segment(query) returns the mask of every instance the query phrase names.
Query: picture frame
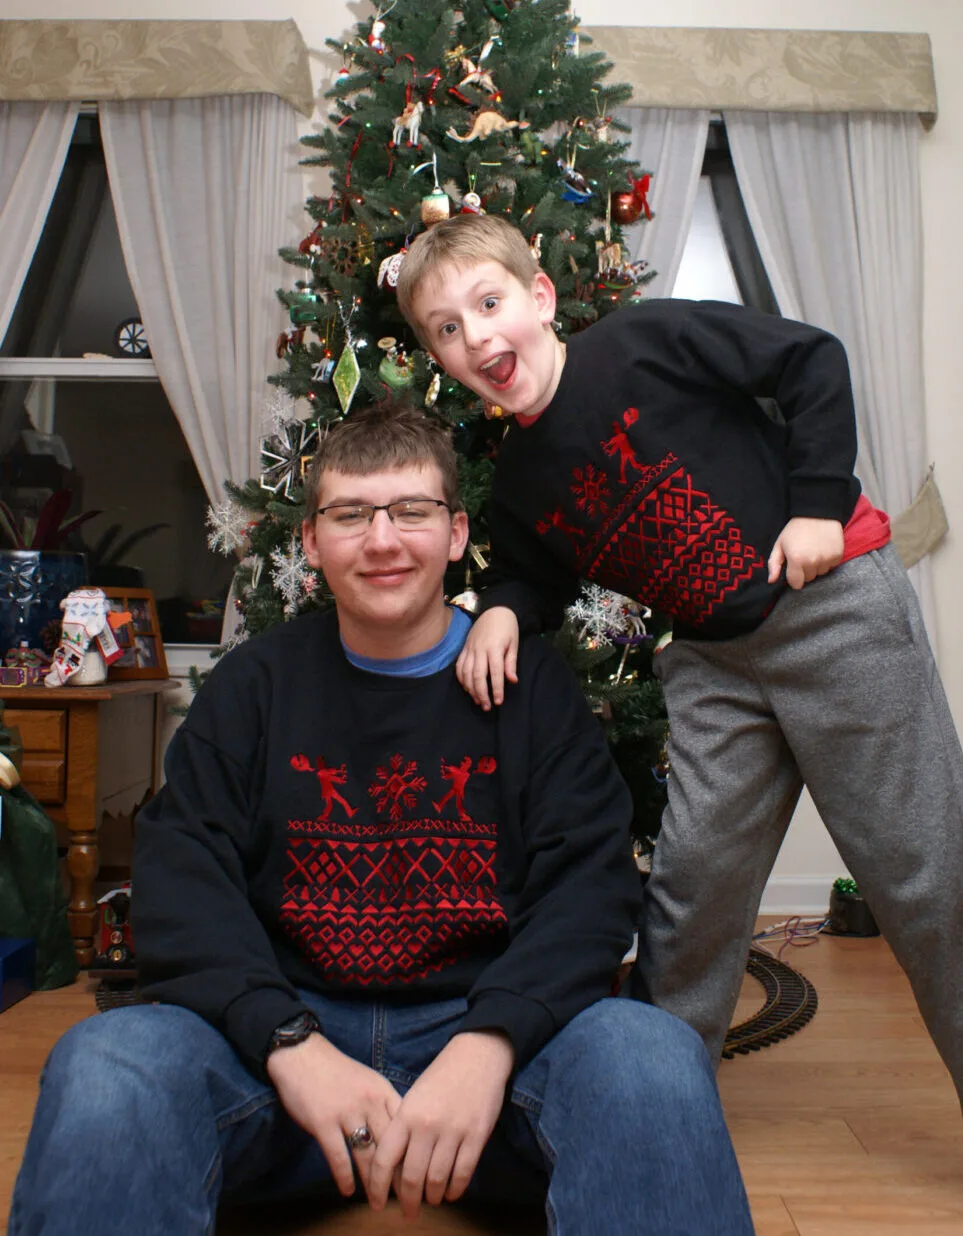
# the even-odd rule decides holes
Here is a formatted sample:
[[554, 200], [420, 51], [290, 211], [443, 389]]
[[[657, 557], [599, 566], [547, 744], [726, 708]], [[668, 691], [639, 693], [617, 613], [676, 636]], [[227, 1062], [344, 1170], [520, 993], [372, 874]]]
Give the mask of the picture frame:
[[124, 654], [108, 667], [108, 681], [148, 679], [165, 679], [169, 676], [153, 591], [144, 588], [102, 587], [110, 609], [115, 612], [128, 612], [131, 616], [131, 623], [115, 630], [114, 634]]

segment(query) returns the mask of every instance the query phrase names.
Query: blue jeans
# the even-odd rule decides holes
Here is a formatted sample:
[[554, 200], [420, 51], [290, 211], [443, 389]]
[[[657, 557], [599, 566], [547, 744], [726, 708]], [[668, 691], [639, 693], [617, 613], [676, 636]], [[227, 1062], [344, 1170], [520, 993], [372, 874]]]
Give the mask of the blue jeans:
[[[218, 1201], [260, 1201], [316, 1193], [336, 1194], [319, 1146], [288, 1117], [273, 1088], [250, 1075], [223, 1036], [195, 1014], [171, 1005], [119, 1008], [77, 1024], [56, 1045], [45, 1067], [38, 1105], [16, 1186], [8, 1231], [11, 1236], [190, 1236], [213, 1232]], [[491, 1200], [536, 1194], [545, 1199], [550, 1230], [564, 1236], [744, 1236], [754, 1229], [707, 1054], [696, 1032], [657, 1008], [624, 999], [605, 999], [582, 1012], [519, 1071], [470, 1188], [470, 1195]], [[303, 994], [337, 1048], [381, 1072], [403, 1094], [448, 1041], [467, 1008], [463, 999], [406, 1006]]]

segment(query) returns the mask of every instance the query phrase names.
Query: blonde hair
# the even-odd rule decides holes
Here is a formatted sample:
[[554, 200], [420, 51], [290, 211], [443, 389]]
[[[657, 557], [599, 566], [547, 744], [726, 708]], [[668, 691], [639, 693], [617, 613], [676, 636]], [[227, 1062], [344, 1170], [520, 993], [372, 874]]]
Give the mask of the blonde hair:
[[387, 399], [356, 410], [329, 430], [312, 461], [305, 482], [305, 514], [311, 520], [319, 504], [322, 474], [327, 471], [364, 476], [409, 465], [436, 465], [440, 471], [444, 499], [453, 512], [463, 509], [458, 488], [457, 459], [449, 430], [439, 420], [430, 418], [413, 405], [402, 400]]
[[527, 288], [541, 268], [525, 237], [516, 226], [500, 216], [469, 213], [457, 215], [434, 225], [415, 239], [402, 263], [397, 286], [398, 307], [414, 330], [420, 332], [413, 305], [414, 298], [425, 281], [448, 267], [470, 267], [488, 261], [496, 261]]

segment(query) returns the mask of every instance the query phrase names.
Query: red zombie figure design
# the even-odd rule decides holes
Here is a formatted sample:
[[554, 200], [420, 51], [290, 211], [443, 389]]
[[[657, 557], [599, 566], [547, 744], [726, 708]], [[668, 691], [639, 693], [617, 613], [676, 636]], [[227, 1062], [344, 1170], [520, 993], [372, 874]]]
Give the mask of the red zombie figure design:
[[337, 790], [335, 786], [345, 784], [347, 779], [346, 766], [330, 767], [326, 765], [322, 757], [318, 757], [316, 765], [313, 765], [308, 757], [302, 754], [291, 756], [290, 764], [295, 770], [314, 773], [320, 785], [324, 804], [319, 820], [327, 820], [335, 802], [339, 803], [344, 809], [349, 819], [356, 813], [357, 809], [352, 807]]
[[539, 535], [544, 535], [553, 529], [559, 530], [570, 539], [577, 537], [584, 537], [584, 531], [566, 522], [563, 509], [560, 507], [536, 522], [536, 529]]
[[[459, 819], [464, 822], [471, 822], [471, 817], [464, 808], [464, 798], [468, 782], [472, 774], [472, 757], [467, 755], [456, 766], [441, 760], [441, 777], [451, 783], [451, 787], [441, 800], [433, 803], [434, 809], [439, 813], [448, 801], [454, 798]], [[497, 763], [493, 756], [484, 756], [479, 759], [474, 772], [486, 775], [493, 773], [497, 767]]]
[[640, 472], [645, 471], [644, 466], [637, 461], [633, 448], [626, 433], [626, 429], [636, 422], [639, 416], [638, 409], [630, 408], [623, 414], [624, 428], [616, 422], [612, 423], [614, 433], [612, 437], [601, 444], [606, 454], [610, 456], [618, 455], [620, 467], [619, 483], [626, 484], [625, 470], [627, 465]]

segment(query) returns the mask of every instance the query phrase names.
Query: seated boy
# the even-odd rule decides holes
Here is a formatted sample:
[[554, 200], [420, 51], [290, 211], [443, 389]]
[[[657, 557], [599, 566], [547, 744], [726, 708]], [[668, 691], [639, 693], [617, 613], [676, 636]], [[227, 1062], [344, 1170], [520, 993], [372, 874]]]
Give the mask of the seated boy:
[[854, 475], [856, 424], [846, 355], [838, 339], [817, 328], [733, 305], [657, 299], [617, 311], [563, 343], [554, 334], [555, 290], [518, 229], [499, 217], [462, 215], [432, 227], [410, 246], [397, 287], [400, 307], [445, 371], [515, 418], [499, 448], [489, 519], [493, 574], [503, 581], [489, 590], [459, 663], [458, 675], [484, 707], [516, 679], [517, 614], [527, 629], [558, 625], [582, 578], [639, 599], [673, 618], [673, 641], [655, 660], [671, 723], [669, 797], [646, 890], [634, 990], [694, 1025], [718, 1059], [737, 999], [761, 895], [804, 783], [913, 987], [927, 1026], [963, 1097], [963, 899], [963, 756], [911, 585], [890, 543], [889, 520], [866, 500]]
[[300, 618], [236, 648], [219, 662], [170, 745], [166, 785], [139, 816], [134, 883], [134, 936], [146, 1005], [109, 1012], [74, 1027], [52, 1051], [15, 1194], [11, 1236], [75, 1236], [79, 1232], [188, 1236], [212, 1231], [219, 1199], [270, 1199], [307, 1192], [352, 1194], [359, 1178], [371, 1206], [381, 1210], [393, 1185], [408, 1218], [422, 1203], [541, 1189], [558, 1234], [751, 1234], [752, 1224], [707, 1055], [696, 1033], [664, 1011], [607, 995], [634, 928], [641, 895], [628, 841], [629, 798], [575, 680], [541, 640], [522, 643], [523, 681], [497, 713], [483, 711], [458, 687], [453, 666], [471, 621], [443, 602], [444, 569], [466, 548], [467, 520], [459, 502], [454, 454], [445, 431], [416, 411], [358, 410], [330, 431], [310, 472], [302, 542], [335, 596], [335, 611]]

